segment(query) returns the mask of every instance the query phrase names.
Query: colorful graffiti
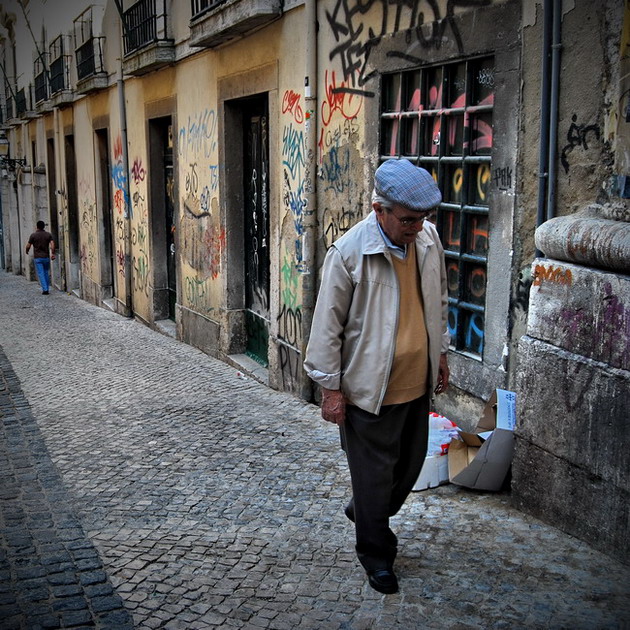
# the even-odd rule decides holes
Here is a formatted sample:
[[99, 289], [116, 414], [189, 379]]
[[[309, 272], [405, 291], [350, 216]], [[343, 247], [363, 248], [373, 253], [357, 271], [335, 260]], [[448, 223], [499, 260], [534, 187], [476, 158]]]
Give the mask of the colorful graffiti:
[[297, 93], [292, 90], [286, 90], [283, 97], [282, 106], [282, 113], [291, 113], [295, 122], [301, 124], [304, 120], [304, 113], [300, 102], [301, 98], [301, 94]]
[[545, 282], [564, 285], [571, 286], [573, 281], [571, 270], [558, 267], [541, 265], [536, 265], [533, 276], [533, 286], [540, 286]]
[[113, 198], [114, 206], [117, 212], [125, 217], [131, 218], [133, 213], [129, 195], [127, 173], [124, 165], [122, 139], [119, 134], [114, 143], [113, 152], [114, 152], [111, 170], [111, 175], [114, 191]]
[[218, 122], [215, 110], [206, 109], [188, 117], [187, 125], [180, 127], [178, 138], [178, 153], [186, 162], [193, 157], [208, 159], [216, 155], [218, 139]]
[[599, 299], [604, 306], [600, 316], [594, 319], [586, 309], [563, 307], [560, 312], [560, 319], [570, 338], [591, 340], [591, 346], [604, 356], [609, 358], [611, 364], [627, 369], [630, 365], [630, 310], [618, 296], [613, 293], [613, 288], [610, 282], [606, 282], [603, 287], [603, 293]]
[[292, 123], [284, 127], [283, 138], [282, 161], [284, 173], [283, 197], [284, 205], [290, 212], [292, 217], [294, 230], [296, 237], [294, 243], [294, 253], [298, 266], [302, 265], [303, 259], [302, 237], [304, 233], [304, 215], [307, 207], [305, 173], [307, 152], [306, 143], [303, 130], [295, 128]]

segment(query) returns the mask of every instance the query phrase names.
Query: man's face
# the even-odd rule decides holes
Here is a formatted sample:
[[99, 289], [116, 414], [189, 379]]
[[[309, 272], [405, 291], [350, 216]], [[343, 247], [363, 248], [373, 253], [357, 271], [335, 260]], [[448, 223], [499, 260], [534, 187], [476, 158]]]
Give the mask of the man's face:
[[373, 207], [377, 215], [377, 218], [384, 232], [395, 245], [404, 246], [413, 242], [418, 234], [422, 229], [425, 218], [431, 214], [432, 210], [426, 211], [412, 211], [399, 204], [394, 204], [391, 210], [387, 210], [378, 203], [374, 203]]

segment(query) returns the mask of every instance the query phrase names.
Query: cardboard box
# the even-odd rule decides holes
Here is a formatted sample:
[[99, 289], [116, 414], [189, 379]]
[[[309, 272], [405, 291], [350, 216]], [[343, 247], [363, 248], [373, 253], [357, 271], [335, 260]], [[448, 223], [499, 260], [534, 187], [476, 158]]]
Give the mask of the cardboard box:
[[448, 455], [438, 455], [436, 456], [430, 456], [426, 457], [424, 464], [417, 480], [412, 489], [414, 491], [420, 491], [430, 488], [434, 488], [449, 481], [448, 462]]
[[514, 429], [516, 422], [516, 393], [504, 390], [497, 389], [492, 395], [485, 408], [474, 433], [460, 431], [461, 440], [455, 439], [450, 442], [448, 463], [450, 482], [473, 489], [482, 490], [500, 490], [511, 465], [514, 446]]

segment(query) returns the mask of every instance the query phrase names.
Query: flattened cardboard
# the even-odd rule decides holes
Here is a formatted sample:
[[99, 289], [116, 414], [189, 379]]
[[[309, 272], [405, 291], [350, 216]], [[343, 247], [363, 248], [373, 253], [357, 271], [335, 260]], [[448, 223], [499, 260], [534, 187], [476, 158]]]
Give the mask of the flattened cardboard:
[[490, 398], [478, 423], [475, 433], [460, 432], [461, 440], [452, 440], [449, 447], [449, 479], [451, 483], [479, 490], [500, 490], [510, 467], [514, 448], [514, 435], [513, 430], [497, 428], [497, 407], [500, 407], [501, 426], [515, 426], [515, 393], [497, 389]]
[[449, 478], [452, 483], [473, 489], [494, 491], [500, 489], [511, 465], [514, 443], [514, 432], [503, 429], [495, 429], [489, 437], [480, 448], [470, 447], [464, 442], [453, 440], [449, 448]]

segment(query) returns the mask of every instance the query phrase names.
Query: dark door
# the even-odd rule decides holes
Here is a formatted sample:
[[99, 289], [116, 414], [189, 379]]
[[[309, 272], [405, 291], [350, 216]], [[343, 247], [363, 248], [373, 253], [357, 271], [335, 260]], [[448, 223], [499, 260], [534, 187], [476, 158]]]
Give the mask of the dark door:
[[116, 268], [114, 239], [111, 194], [110, 186], [111, 182], [110, 176], [111, 168], [109, 157], [109, 142], [107, 129], [96, 130], [96, 139], [98, 160], [97, 185], [97, 192], [99, 204], [98, 214], [99, 245], [101, 249], [101, 277], [100, 281], [103, 288], [103, 297], [112, 298], [115, 293], [114, 280], [116, 276]]
[[47, 151], [47, 173], [48, 201], [50, 212], [50, 225], [49, 230], [53, 236], [56, 247], [56, 260], [51, 264], [54, 270], [53, 279], [56, 287], [61, 290], [65, 290], [66, 286], [65, 281], [65, 269], [63, 263], [63, 254], [64, 248], [59, 229], [59, 214], [57, 202], [55, 148], [54, 139], [48, 138], [46, 143]]
[[67, 215], [68, 235], [68, 251], [69, 255], [68, 266], [68, 273], [66, 274], [67, 290], [78, 289], [80, 284], [79, 279], [80, 264], [79, 243], [79, 226], [78, 197], [74, 135], [66, 135], [64, 139], [65, 153], [66, 183], [67, 188], [65, 198]]
[[264, 366], [268, 365], [269, 307], [270, 279], [269, 248], [269, 218], [268, 127], [267, 98], [255, 98], [248, 102], [244, 112], [244, 180], [245, 248], [245, 308], [247, 340], [246, 353]]
[[166, 231], [165, 235], [167, 268], [168, 312], [169, 319], [175, 321], [175, 312], [177, 296], [176, 265], [176, 249], [175, 238], [176, 226], [175, 219], [173, 160], [173, 146], [172, 125], [169, 121], [163, 128], [163, 148], [164, 190]]

